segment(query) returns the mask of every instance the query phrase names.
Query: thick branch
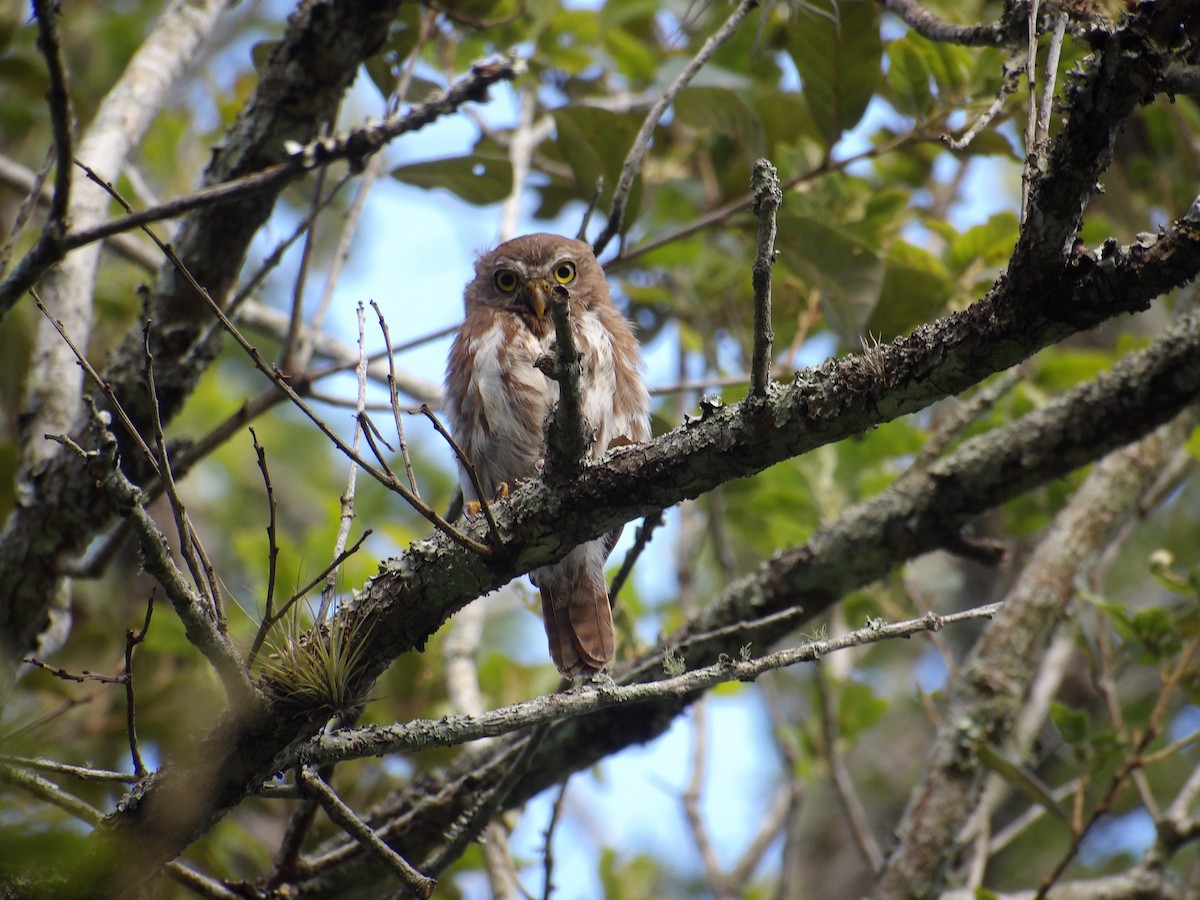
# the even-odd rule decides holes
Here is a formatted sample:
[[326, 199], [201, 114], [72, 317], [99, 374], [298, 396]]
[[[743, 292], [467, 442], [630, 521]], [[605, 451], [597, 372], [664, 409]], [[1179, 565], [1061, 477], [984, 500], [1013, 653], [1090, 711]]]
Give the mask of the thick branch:
[[592, 440], [591, 427], [582, 414], [582, 362], [572, 326], [569, 291], [561, 285], [555, 288], [551, 297], [550, 310], [555, 327], [555, 354], [538, 359], [538, 365], [546, 376], [553, 379], [559, 385], [559, 400], [547, 425], [546, 446], [546, 470], [549, 477], [562, 478], [570, 477], [577, 472]]

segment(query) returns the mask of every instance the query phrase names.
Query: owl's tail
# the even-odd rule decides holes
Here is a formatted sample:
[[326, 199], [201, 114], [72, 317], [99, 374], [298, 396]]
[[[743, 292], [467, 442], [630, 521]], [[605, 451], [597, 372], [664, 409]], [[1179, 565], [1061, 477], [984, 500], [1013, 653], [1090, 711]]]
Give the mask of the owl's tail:
[[534, 581], [540, 591], [544, 624], [547, 635], [551, 657], [559, 671], [567, 678], [596, 673], [611, 664], [615, 653], [615, 640], [612, 613], [604, 576], [604, 560], [607, 555], [604, 538], [576, 548], [560, 562], [532, 573]]

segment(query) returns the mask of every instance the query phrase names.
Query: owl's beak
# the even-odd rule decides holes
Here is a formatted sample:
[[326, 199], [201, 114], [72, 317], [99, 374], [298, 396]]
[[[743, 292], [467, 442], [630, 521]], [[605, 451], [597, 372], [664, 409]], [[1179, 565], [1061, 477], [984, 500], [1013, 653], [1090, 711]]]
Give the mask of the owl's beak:
[[539, 320], [544, 319], [548, 303], [549, 286], [542, 280], [531, 280], [527, 285], [527, 296], [528, 304]]

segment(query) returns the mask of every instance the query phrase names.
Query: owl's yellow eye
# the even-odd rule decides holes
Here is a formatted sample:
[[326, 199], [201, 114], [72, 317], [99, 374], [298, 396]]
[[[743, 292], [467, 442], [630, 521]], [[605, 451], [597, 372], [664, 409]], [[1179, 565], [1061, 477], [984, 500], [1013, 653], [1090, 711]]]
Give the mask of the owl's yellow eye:
[[502, 268], [497, 270], [494, 275], [494, 284], [502, 293], [512, 293], [518, 288], [518, 278], [515, 272], [509, 269]]
[[576, 268], [573, 262], [567, 261], [561, 261], [554, 266], [553, 273], [556, 281], [560, 284], [567, 285], [574, 281], [576, 276]]

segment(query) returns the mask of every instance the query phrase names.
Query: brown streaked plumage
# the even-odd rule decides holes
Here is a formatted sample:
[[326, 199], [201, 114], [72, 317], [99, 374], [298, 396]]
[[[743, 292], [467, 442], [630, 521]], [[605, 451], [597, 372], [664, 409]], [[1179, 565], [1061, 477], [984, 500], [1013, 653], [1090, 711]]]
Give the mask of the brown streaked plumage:
[[[465, 319], [450, 351], [446, 381], [447, 412], [457, 441], [478, 472], [481, 487], [489, 500], [500, 484], [534, 476], [544, 451], [543, 425], [558, 399], [558, 385], [534, 365], [537, 359], [553, 350], [554, 326], [548, 307], [553, 289], [560, 283], [569, 291], [574, 335], [582, 359], [581, 412], [594, 433], [590, 456], [597, 457], [615, 443], [649, 440], [649, 398], [641, 374], [640, 350], [631, 325], [612, 303], [604, 273], [586, 242], [549, 234], [531, 234], [507, 242], [477, 259], [475, 277], [465, 289]], [[574, 548], [560, 562], [529, 573], [540, 592], [551, 658], [566, 677], [597, 672], [611, 663], [616, 647], [603, 566], [619, 534], [618, 530]], [[464, 472], [460, 479], [466, 500], [478, 499]]]

